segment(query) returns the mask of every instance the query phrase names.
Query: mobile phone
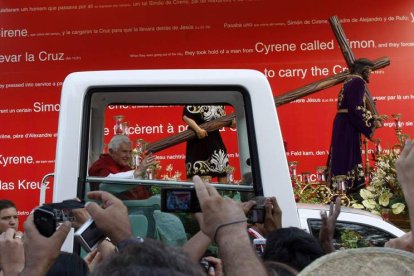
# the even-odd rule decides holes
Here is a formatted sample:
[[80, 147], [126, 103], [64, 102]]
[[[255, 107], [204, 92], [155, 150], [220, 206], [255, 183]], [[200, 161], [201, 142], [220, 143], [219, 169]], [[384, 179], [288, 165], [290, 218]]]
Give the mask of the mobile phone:
[[253, 240], [253, 242], [254, 246], [258, 255], [261, 256], [265, 253], [264, 252], [266, 244], [266, 239], [262, 238], [257, 238]]
[[35, 209], [34, 214], [34, 223], [39, 232], [43, 235], [43, 236], [48, 237], [52, 236], [55, 231], [56, 231], [57, 223], [55, 212], [52, 211], [42, 207], [40, 207]]
[[75, 238], [77, 239], [87, 252], [90, 252], [94, 250], [102, 240], [104, 240], [106, 237], [97, 227], [93, 219], [88, 219], [75, 233]]
[[263, 205], [258, 205], [260, 206], [254, 206], [252, 209], [251, 208], [247, 214], [247, 222], [250, 223], [263, 223], [265, 218], [265, 206]]
[[161, 191], [161, 211], [166, 212], [181, 212], [190, 213], [201, 212], [201, 208], [194, 188], [163, 188]]

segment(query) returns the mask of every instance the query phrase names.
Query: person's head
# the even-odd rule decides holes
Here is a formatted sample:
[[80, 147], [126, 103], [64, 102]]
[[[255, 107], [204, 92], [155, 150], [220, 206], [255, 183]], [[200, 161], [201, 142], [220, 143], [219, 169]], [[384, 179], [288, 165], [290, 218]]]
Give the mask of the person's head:
[[122, 166], [129, 166], [131, 159], [132, 147], [132, 143], [128, 136], [122, 135], [117, 135], [113, 137], [109, 143], [108, 148], [109, 154], [116, 163]]
[[154, 276], [173, 275], [204, 275], [200, 265], [192, 262], [179, 248], [167, 246], [156, 240], [147, 239], [141, 243], [135, 243], [128, 246], [117, 255], [105, 261], [100, 265], [95, 268], [91, 275], [150, 275]]
[[85, 275], [85, 276], [89, 274], [88, 264], [78, 255], [73, 253], [64, 252], [62, 251], [59, 256], [54, 263], [45, 276], [66, 276], [77, 275], [81, 276]]
[[371, 60], [365, 58], [356, 59], [353, 65], [350, 69], [351, 73], [360, 75], [366, 82], [369, 82], [369, 77], [372, 71], [374, 64]]
[[302, 271], [300, 275], [343, 275], [347, 276], [364, 275], [386, 276], [391, 275], [414, 275], [414, 253], [391, 248], [377, 247], [365, 247], [367, 248], [362, 248], [339, 250], [326, 255], [316, 260]]
[[12, 228], [16, 230], [18, 229], [19, 223], [17, 212], [15, 205], [12, 201], [8, 200], [0, 200], [0, 233], [5, 232], [8, 228]]
[[263, 257], [264, 261], [275, 261], [284, 263], [299, 271], [321, 256], [325, 255], [325, 254], [317, 239], [303, 230], [295, 227], [291, 227], [287, 228], [281, 228], [268, 234], [266, 244], [265, 251]]

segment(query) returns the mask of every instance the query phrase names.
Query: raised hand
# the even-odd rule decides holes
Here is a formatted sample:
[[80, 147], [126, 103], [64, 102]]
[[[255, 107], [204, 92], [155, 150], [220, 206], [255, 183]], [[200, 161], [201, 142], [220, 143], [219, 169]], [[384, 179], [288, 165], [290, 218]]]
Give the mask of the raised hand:
[[[122, 202], [122, 201], [111, 194], [107, 192], [101, 191], [94, 191], [88, 193], [88, 197], [93, 200], [98, 200], [102, 202], [101, 206], [100, 206], [94, 202], [90, 202], [86, 205], [86, 209], [91, 216], [94, 220], [96, 225], [103, 233], [109, 237], [114, 244], [116, 244], [123, 240], [130, 238], [133, 236], [128, 216], [128, 211], [126, 206]], [[112, 222], [115, 217], [116, 219], [116, 223]]]
[[282, 228], [282, 211], [279, 206], [275, 197], [271, 197], [266, 199], [265, 207], [265, 211], [264, 230], [264, 235], [266, 236], [269, 232]]
[[24, 225], [25, 232], [24, 237], [25, 265], [24, 269], [20, 275], [45, 275], [46, 273], [53, 264], [60, 254], [60, 250], [71, 228], [71, 224], [69, 221], [65, 221], [56, 231], [51, 237], [46, 237], [39, 233], [33, 221], [33, 212], [25, 222]]
[[322, 223], [319, 235], [319, 240], [322, 247], [326, 253], [334, 252], [335, 250], [333, 243], [334, 234], [336, 225], [336, 222], [341, 210], [341, 197], [336, 197], [335, 204], [331, 201], [330, 206], [329, 215], [327, 215], [325, 210], [321, 211], [321, 219]]
[[0, 267], [3, 271], [5, 275], [16, 275], [22, 271], [24, 267], [24, 260], [25, 262], [24, 254], [24, 250], [22, 238], [22, 233], [17, 231], [17, 233], [14, 228], [9, 228], [0, 235]]

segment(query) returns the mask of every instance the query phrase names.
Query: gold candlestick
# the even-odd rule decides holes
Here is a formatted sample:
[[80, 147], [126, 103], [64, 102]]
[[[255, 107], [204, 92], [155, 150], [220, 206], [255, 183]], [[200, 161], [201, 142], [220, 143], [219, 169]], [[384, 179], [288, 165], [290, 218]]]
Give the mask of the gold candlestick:
[[115, 121], [114, 130], [115, 135], [122, 135], [123, 133], [123, 122], [124, 116], [122, 115], [117, 115], [113, 117]]

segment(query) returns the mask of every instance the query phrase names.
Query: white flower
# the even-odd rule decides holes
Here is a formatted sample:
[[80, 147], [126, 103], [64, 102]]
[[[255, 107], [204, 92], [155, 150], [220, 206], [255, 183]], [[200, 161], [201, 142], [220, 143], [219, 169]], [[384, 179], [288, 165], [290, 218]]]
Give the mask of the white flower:
[[367, 200], [365, 199], [371, 199], [375, 197], [375, 195], [370, 191], [366, 189], [361, 189], [360, 191], [360, 195], [363, 199]]
[[354, 205], [353, 203], [351, 207], [353, 208], [360, 209], [364, 209], [364, 206], [361, 204], [355, 203]]
[[366, 208], [371, 210], [376, 208], [377, 204], [376, 204], [375, 200], [371, 199], [365, 199], [367, 200], [363, 200], [362, 203], [364, 206]]
[[388, 206], [389, 202], [389, 194], [383, 193], [383, 195], [382, 193], [378, 199], [379, 204], [380, 204], [385, 207]]
[[405, 207], [406, 206], [402, 203], [396, 203], [391, 206], [393, 214], [400, 214], [403, 210], [404, 212]]

